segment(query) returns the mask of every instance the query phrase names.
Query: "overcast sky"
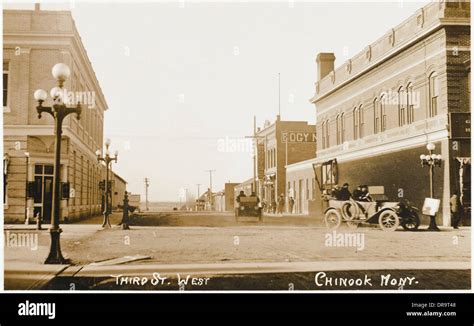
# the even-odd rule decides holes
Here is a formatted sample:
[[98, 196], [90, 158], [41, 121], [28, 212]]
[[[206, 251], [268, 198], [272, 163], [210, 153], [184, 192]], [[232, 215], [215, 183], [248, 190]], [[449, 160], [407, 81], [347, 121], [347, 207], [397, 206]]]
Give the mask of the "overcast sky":
[[[254, 114], [260, 127], [267, 120], [274, 120], [278, 110], [278, 73], [281, 73], [281, 105], [282, 119], [315, 121], [315, 110], [308, 100], [313, 96], [316, 77], [315, 57], [318, 52], [335, 52], [337, 67], [411, 15], [429, 1], [352, 3], [297, 2], [231, 3], [223, 4], [181, 1], [164, 3], [83, 3], [75, 1], [72, 7], [73, 17], [110, 108], [105, 116], [105, 136], [112, 138], [112, 150], [119, 149], [119, 161], [113, 169], [128, 181], [128, 191], [144, 194], [144, 177], [150, 178], [150, 200], [178, 200], [179, 188], [188, 188], [191, 193], [198, 191], [195, 184], [202, 183], [201, 190], [209, 185], [209, 177], [205, 170], [214, 168], [213, 190], [222, 189], [225, 181], [240, 182], [252, 177], [252, 160], [249, 152], [223, 152], [218, 140], [237, 141], [252, 132]], [[51, 5], [43, 5], [43, 9], [58, 8]]]

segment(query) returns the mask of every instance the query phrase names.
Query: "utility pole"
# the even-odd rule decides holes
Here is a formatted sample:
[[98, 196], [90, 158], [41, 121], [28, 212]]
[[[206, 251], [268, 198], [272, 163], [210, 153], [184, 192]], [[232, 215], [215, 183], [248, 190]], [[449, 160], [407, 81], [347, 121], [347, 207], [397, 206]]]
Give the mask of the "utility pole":
[[196, 211], [199, 211], [200, 207], [200, 188], [201, 184], [196, 184], [197, 188], [197, 194], [196, 207]]
[[217, 170], [205, 170], [205, 172], [208, 172], [210, 176], [210, 180], [209, 195], [208, 193], [209, 197], [209, 201], [211, 210], [212, 210], [213, 203], [212, 202], [212, 173], [216, 171]]
[[256, 186], [257, 174], [257, 148], [258, 150], [257, 143], [257, 139], [261, 139], [265, 137], [261, 136], [257, 136], [256, 127], [256, 116], [254, 116], [253, 131], [253, 135], [251, 136], [245, 136], [245, 138], [249, 138], [253, 140], [254, 145], [253, 162], [253, 175], [252, 192], [258, 193], [257, 192]]
[[201, 184], [196, 184], [197, 188], [197, 198], [199, 201], [200, 195], [200, 188]]
[[145, 200], [146, 198], [145, 206], [145, 210], [147, 211], [149, 210], [148, 201], [148, 194], [149, 182], [149, 178], [145, 178], [144, 180], [145, 184]]

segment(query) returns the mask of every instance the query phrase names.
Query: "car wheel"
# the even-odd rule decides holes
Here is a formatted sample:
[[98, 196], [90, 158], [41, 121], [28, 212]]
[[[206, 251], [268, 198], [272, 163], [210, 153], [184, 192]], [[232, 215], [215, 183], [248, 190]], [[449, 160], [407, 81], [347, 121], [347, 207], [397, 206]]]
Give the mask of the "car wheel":
[[341, 225], [342, 219], [340, 213], [335, 209], [330, 209], [325, 213], [324, 220], [325, 224], [328, 229], [336, 229]]
[[382, 230], [385, 231], [395, 231], [398, 227], [400, 224], [400, 220], [398, 216], [394, 211], [390, 210], [385, 210], [380, 214], [379, 219], [379, 224]]

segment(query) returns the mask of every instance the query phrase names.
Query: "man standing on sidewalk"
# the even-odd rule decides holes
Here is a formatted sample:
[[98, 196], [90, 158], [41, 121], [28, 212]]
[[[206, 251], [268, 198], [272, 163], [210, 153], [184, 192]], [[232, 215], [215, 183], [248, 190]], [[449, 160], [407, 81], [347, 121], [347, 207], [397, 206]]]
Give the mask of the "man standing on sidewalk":
[[458, 196], [456, 192], [451, 196], [450, 201], [450, 205], [451, 217], [452, 225], [454, 229], [459, 229], [459, 226], [461, 218], [461, 213], [460, 215], [461, 208], [461, 204]]

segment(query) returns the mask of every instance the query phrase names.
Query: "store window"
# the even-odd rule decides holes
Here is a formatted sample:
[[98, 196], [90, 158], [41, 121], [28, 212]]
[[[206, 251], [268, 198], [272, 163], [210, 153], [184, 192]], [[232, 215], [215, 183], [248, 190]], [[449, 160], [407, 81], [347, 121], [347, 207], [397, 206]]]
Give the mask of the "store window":
[[439, 85], [438, 78], [436, 73], [432, 73], [429, 78], [429, 84], [430, 104], [429, 102], [430, 108], [429, 113], [429, 117], [433, 117], [437, 115], [438, 113], [438, 105]]
[[4, 110], [7, 109], [8, 105], [8, 96], [9, 76], [9, 62], [7, 61], [3, 61], [3, 104]]

